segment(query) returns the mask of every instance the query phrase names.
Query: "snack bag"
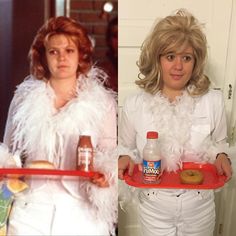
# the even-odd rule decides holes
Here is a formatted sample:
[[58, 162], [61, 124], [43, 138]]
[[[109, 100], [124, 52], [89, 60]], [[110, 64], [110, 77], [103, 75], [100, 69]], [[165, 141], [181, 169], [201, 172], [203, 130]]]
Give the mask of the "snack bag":
[[3, 183], [0, 190], [0, 236], [5, 236], [6, 234], [7, 225], [7, 221], [10, 211], [12, 203], [14, 199], [14, 195], [18, 193], [23, 191], [28, 188], [28, 185], [27, 184], [16, 177], [11, 177], [7, 179], [3, 181]]
[[[23, 191], [28, 188], [28, 186], [24, 181], [20, 180], [21, 175], [11, 175], [13, 174], [5, 176], [0, 176], [0, 236], [5, 236], [7, 232], [7, 221], [10, 211], [12, 203], [14, 199], [15, 194], [16, 194]], [[5, 144], [1, 143], [0, 144], [0, 168], [4, 168], [8, 167], [15, 168], [21, 168], [21, 163], [19, 154], [17, 153], [14, 154], [10, 153], [8, 148]]]

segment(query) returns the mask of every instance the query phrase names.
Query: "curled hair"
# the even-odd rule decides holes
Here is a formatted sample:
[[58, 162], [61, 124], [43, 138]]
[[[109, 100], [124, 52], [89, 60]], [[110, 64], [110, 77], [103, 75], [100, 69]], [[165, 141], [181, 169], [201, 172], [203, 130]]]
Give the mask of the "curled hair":
[[29, 52], [30, 66], [30, 70], [31, 74], [35, 76], [38, 79], [45, 79], [43, 78], [50, 79], [50, 72], [48, 68], [46, 57], [45, 43], [49, 40], [51, 36], [58, 35], [64, 35], [70, 39], [74, 42], [78, 49], [79, 57], [79, 63], [77, 71], [77, 77], [79, 73], [85, 73], [91, 68], [92, 64], [92, 47], [91, 42], [84, 27], [71, 18], [62, 16], [54, 18], [50, 18], [38, 31], [34, 39]]
[[141, 48], [141, 54], [138, 62], [137, 63], [140, 71], [139, 78], [140, 80], [135, 81], [136, 84], [147, 92], [154, 94], [161, 89], [163, 85], [161, 71], [160, 60], [160, 56], [170, 51], [177, 51], [177, 50], [187, 46], [192, 46], [195, 62], [192, 75], [187, 85], [187, 89], [190, 95], [201, 95], [208, 91], [210, 83], [208, 77], [204, 75], [204, 68], [207, 56], [207, 44], [206, 37], [202, 30], [200, 25], [194, 16], [189, 13], [185, 10], [180, 10], [174, 15], [168, 16], [157, 23], [149, 36], [145, 40]]

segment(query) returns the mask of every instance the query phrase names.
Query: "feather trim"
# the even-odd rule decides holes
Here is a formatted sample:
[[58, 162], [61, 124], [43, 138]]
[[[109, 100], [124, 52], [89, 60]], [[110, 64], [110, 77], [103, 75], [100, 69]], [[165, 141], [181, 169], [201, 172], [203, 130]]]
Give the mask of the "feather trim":
[[94, 67], [88, 74], [89, 78], [83, 75], [78, 78], [77, 97], [73, 99], [57, 112], [53, 105], [53, 99], [55, 95], [51, 87], [43, 81], [37, 80], [31, 76], [26, 79], [18, 88], [15, 93], [14, 100], [16, 107], [12, 117], [13, 122], [12, 151], [15, 152], [19, 149], [26, 152], [28, 156], [37, 159], [45, 159], [53, 163], [59, 168], [61, 162], [60, 158], [64, 156], [65, 145], [68, 144], [70, 137], [74, 137], [72, 143], [77, 144], [79, 135], [86, 133], [92, 134], [93, 144], [95, 146], [103, 125], [102, 120], [112, 104], [113, 94], [105, 89], [99, 79], [104, 73], [100, 70]]
[[[91, 134], [93, 146], [96, 147], [104, 127], [104, 119], [115, 103], [114, 92], [105, 89], [102, 85], [102, 79], [105, 75], [102, 70], [93, 67], [87, 75], [81, 75], [78, 79], [78, 84], [76, 92], [77, 96], [67, 103], [64, 107], [57, 111], [53, 106], [53, 102], [55, 95], [53, 90], [48, 83], [36, 79], [30, 75], [17, 89], [14, 98], [14, 108], [12, 117], [13, 133], [11, 146], [13, 147], [12, 152], [18, 151], [27, 153], [27, 161], [43, 159], [53, 162], [56, 167], [62, 169], [76, 169], [76, 148], [80, 134]], [[102, 150], [97, 153], [95, 160], [96, 168], [105, 174], [110, 183], [110, 188], [100, 188], [86, 181], [76, 179], [62, 178], [62, 183], [68, 192], [79, 199], [84, 198], [86, 202], [89, 196], [89, 201], [93, 207], [90, 212], [96, 212], [97, 215], [107, 223], [111, 231], [114, 231], [114, 224], [117, 219], [117, 186], [116, 182], [117, 176], [116, 169], [117, 153], [113, 150]]]
[[195, 105], [195, 101], [185, 92], [172, 103], [165, 97], [159, 92], [158, 92], [151, 101], [150, 107], [153, 117], [156, 128], [159, 133], [159, 140], [162, 154], [163, 158], [163, 168], [169, 171], [174, 171], [182, 167], [182, 163], [181, 158], [183, 156], [184, 150], [189, 145], [190, 135], [190, 130], [192, 123], [192, 118]]
[[108, 188], [101, 188], [95, 185], [90, 183], [85, 185], [88, 196], [91, 203], [97, 210], [97, 217], [101, 219], [102, 217], [106, 221], [111, 235], [115, 235], [115, 224], [118, 219], [118, 191], [117, 184], [118, 186], [117, 161], [117, 152], [105, 152], [107, 153], [98, 152], [95, 159], [95, 168], [99, 171], [105, 174], [107, 180], [108, 180], [110, 187]]
[[105, 221], [110, 231], [111, 235], [115, 235], [115, 225], [117, 221], [118, 209], [118, 192], [117, 183], [118, 179], [117, 170], [117, 151], [111, 150], [102, 152], [97, 149], [94, 161], [94, 170], [103, 173], [108, 181], [110, 187], [102, 188], [90, 182], [86, 179], [78, 178], [73, 178], [63, 177], [63, 184], [73, 197], [80, 199], [82, 195], [88, 202], [87, 202], [95, 211], [96, 217]]
[[221, 150], [225, 150], [227, 144], [219, 144], [215, 142], [211, 139], [209, 133], [209, 139], [205, 139], [201, 144], [195, 147], [192, 146], [191, 138], [191, 130], [194, 125], [193, 122], [195, 118], [194, 116], [196, 111], [196, 105], [201, 98], [196, 97], [194, 98], [189, 95], [185, 90], [181, 97], [180, 96], [172, 103], [165, 97], [159, 92], [153, 97], [147, 101], [150, 105], [148, 109], [151, 111], [156, 128], [159, 133], [159, 140], [161, 149], [161, 153], [163, 157], [163, 169], [166, 169], [168, 171], [175, 171], [180, 168], [182, 168], [182, 162], [190, 161], [195, 162], [199, 162], [204, 163], [209, 162], [213, 163], [215, 159], [216, 154]]
[[21, 163], [19, 154], [17, 153], [16, 152], [14, 156], [12, 153], [10, 153], [8, 148], [6, 144], [0, 143], [0, 167], [4, 167], [6, 168], [13, 167], [11, 168], [17, 167], [21, 167]]

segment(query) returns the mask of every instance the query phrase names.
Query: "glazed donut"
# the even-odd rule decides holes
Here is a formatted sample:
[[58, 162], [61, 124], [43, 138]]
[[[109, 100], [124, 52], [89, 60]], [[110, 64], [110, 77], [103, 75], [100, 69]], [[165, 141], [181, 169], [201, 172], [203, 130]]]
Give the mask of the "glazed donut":
[[184, 170], [180, 172], [180, 182], [183, 184], [194, 184], [192, 185], [202, 184], [202, 183], [204, 179], [203, 173], [202, 172], [198, 170], [194, 170], [188, 169], [189, 170]]

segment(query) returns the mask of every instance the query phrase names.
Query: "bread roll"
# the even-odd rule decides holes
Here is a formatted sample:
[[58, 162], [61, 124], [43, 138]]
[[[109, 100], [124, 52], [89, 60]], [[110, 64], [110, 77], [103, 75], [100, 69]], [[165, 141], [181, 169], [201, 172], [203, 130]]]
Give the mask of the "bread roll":
[[27, 163], [26, 168], [42, 169], [55, 169], [55, 168], [54, 164], [48, 161], [44, 160], [35, 160], [37, 161], [33, 161], [29, 163]]

